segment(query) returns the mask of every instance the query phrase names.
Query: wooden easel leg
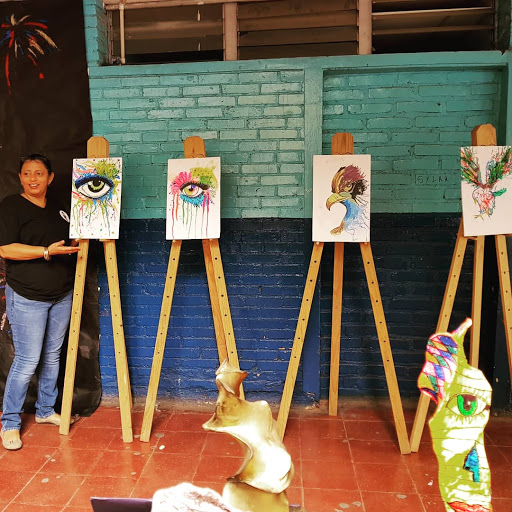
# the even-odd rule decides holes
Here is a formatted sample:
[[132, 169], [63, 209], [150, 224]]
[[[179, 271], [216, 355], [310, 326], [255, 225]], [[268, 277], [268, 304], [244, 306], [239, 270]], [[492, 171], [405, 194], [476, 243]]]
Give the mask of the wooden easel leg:
[[333, 289], [332, 312], [331, 341], [330, 378], [329, 397], [329, 416], [337, 416], [339, 379], [340, 350], [342, 307], [343, 272], [344, 268], [344, 242], [335, 242], [334, 247]]
[[181, 240], [174, 240], [171, 247], [160, 315], [153, 359], [142, 425], [140, 440], [144, 442], [149, 442], [157, 396], [161, 372], [171, 310], [174, 292], [181, 247]]
[[321, 260], [324, 242], [315, 242], [313, 248], [302, 301], [291, 354], [277, 421], [277, 427], [280, 438], [283, 439], [286, 427], [292, 397], [301, 356], [315, 288]]
[[512, 298], [509, 266], [506, 239], [504, 235], [496, 235], [495, 238], [501, 294], [503, 317], [509, 365], [509, 374], [512, 379]]
[[[227, 291], [223, 269], [218, 239], [211, 239], [209, 243], [214, 273], [215, 287], [220, 308], [220, 313], [225, 339], [228, 360], [234, 367], [239, 369], [239, 362], [232, 321], [229, 304]], [[242, 385], [240, 387], [240, 398], [244, 400], [244, 393]]]
[[206, 239], [202, 241], [205, 264], [212, 312], [219, 359], [220, 364], [226, 359], [228, 359], [228, 354], [225, 335], [223, 327], [221, 310], [216, 282], [214, 269], [210, 245], [210, 240]]
[[[463, 262], [468, 239], [463, 236], [463, 221], [461, 219], [451, 263], [449, 274], [436, 330], [436, 332], [447, 332], [459, 279]], [[416, 452], [418, 451], [428, 411], [430, 400], [428, 396], [421, 393], [414, 421], [410, 439], [411, 451]]]
[[481, 318], [482, 304], [482, 294], [483, 274], [484, 258], [485, 236], [478, 236], [475, 240], [473, 276], [472, 309], [471, 317], [473, 321], [471, 331], [469, 364], [474, 367], [478, 367], [480, 344]]
[[116, 252], [114, 239], [103, 241], [107, 275], [108, 279], [114, 341], [118, 388], [119, 394], [123, 442], [133, 442], [133, 437], [131, 415], [131, 395], [126, 348], [122, 317], [118, 273]]
[[410, 453], [410, 447], [400, 394], [389, 340], [389, 336], [385, 319], [371, 247], [369, 242], [360, 243], [360, 247], [371, 300], [383, 363], [387, 384], [400, 450], [402, 454], [406, 454]]
[[65, 435], [69, 434], [76, 367], [83, 301], [86, 274], [89, 244], [89, 240], [80, 240], [79, 245], [80, 249], [77, 256], [77, 264], [75, 274], [75, 278], [69, 335], [62, 401], [61, 416], [61, 423], [59, 429], [59, 433]]

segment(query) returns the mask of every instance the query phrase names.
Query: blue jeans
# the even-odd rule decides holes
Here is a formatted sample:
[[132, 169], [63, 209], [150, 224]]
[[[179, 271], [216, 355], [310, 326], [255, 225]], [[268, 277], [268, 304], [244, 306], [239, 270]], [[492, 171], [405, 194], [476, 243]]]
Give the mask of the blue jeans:
[[69, 323], [72, 303], [72, 290], [60, 300], [50, 302], [29, 300], [19, 295], [7, 285], [5, 289], [7, 317], [11, 326], [15, 354], [6, 383], [3, 404], [2, 431], [21, 429], [21, 415], [29, 383], [32, 377], [37, 371], [38, 385], [38, 394], [35, 406], [37, 417], [45, 418], [54, 414], [54, 407], [57, 396], [57, 381], [59, 372], [60, 352]]

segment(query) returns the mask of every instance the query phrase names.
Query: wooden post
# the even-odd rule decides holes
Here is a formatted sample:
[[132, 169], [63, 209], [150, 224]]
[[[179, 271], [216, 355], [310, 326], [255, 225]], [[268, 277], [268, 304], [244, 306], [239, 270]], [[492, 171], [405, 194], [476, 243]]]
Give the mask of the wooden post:
[[[461, 218], [447, 283], [439, 317], [435, 333], [447, 332], [462, 266], [468, 238], [464, 236], [463, 219]], [[473, 283], [472, 314], [476, 320], [473, 324], [471, 332], [470, 351], [470, 364], [474, 366], [478, 365], [478, 355], [480, 340], [481, 306], [484, 250], [484, 236], [475, 238], [474, 268]], [[410, 443], [412, 452], [418, 452], [431, 398], [421, 392], [411, 434]], [[496, 130], [491, 124], [476, 126], [471, 133], [471, 142], [473, 146], [491, 146], [496, 145]]]
[[372, 53], [372, 0], [358, 0], [358, 55], [367, 55]]
[[340, 355], [341, 333], [342, 307], [343, 274], [344, 264], [344, 242], [336, 242], [334, 249], [333, 288], [332, 313], [331, 338], [330, 375], [329, 398], [329, 405], [328, 407], [330, 416], [337, 416], [338, 402], [339, 376]]
[[222, 316], [216, 282], [211, 249], [210, 246], [210, 240], [206, 239], [202, 241], [206, 272], [214, 325], [220, 365], [225, 359], [228, 359], [227, 345], [222, 320]]
[[314, 242], [309, 269], [306, 280], [306, 284], [300, 310], [291, 353], [277, 421], [277, 430], [282, 441], [286, 427], [292, 397], [304, 342], [315, 288], [319, 270], [324, 243], [322, 242]]
[[503, 317], [509, 365], [509, 374], [512, 381], [512, 296], [508, 258], [506, 239], [505, 235], [495, 235], [496, 248], [502, 305]]
[[369, 242], [362, 242], [360, 246], [362, 258], [369, 290], [375, 322], [386, 379], [399, 446], [402, 454], [410, 454], [410, 447], [400, 394], [395, 370], [391, 348], [389, 342], [389, 337], [382, 304], [371, 247]]
[[126, 442], [133, 442], [133, 436], [131, 418], [132, 399], [131, 395], [129, 374], [121, 307], [117, 260], [115, 244], [115, 240], [105, 240], [103, 241], [110, 300], [115, 353], [116, 367], [120, 407], [123, 441]]
[[[331, 334], [330, 378], [329, 393], [329, 403], [328, 408], [330, 416], [337, 416], [338, 402], [339, 378], [341, 335], [342, 301], [344, 259], [344, 242], [335, 242], [334, 247], [333, 290], [332, 311]], [[354, 148], [354, 139], [351, 133], [337, 133], [332, 137], [331, 144], [331, 154], [337, 155], [353, 154]]]
[[[452, 258], [449, 274], [436, 329], [436, 332], [447, 332], [455, 298], [468, 239], [463, 236], [463, 223], [461, 219], [454, 251]], [[430, 402], [430, 398], [426, 395], [421, 393], [411, 433], [410, 442], [412, 452], [418, 451]]]
[[181, 247], [181, 240], [173, 240], [170, 254], [159, 321], [151, 371], [141, 431], [140, 440], [144, 442], [149, 442], [158, 390], [163, 359], [171, 311]]
[[480, 344], [481, 318], [482, 300], [483, 271], [484, 267], [484, 258], [485, 236], [475, 236], [474, 254], [473, 275], [472, 302], [472, 311], [471, 315], [472, 323], [470, 341], [470, 348], [469, 363], [471, 366], [478, 367]]
[[[223, 334], [228, 360], [235, 368], [239, 369], [239, 362], [233, 327], [223, 269], [218, 239], [210, 239], [209, 243], [214, 272], [213, 276], [208, 278], [208, 282], [215, 281], [214, 293], [216, 293], [218, 302], [220, 307], [221, 321], [223, 329]], [[244, 399], [244, 393], [242, 383], [239, 390], [239, 398]], [[219, 359], [222, 353], [219, 350]], [[224, 353], [224, 346], [222, 350]]]
[[223, 34], [224, 56], [224, 61], [232, 61], [238, 59], [238, 32], [237, 23], [238, 25], [237, 14], [238, 6], [236, 2], [223, 4]]
[[81, 240], [79, 243], [80, 250], [77, 257], [77, 262], [74, 285], [72, 306], [66, 362], [61, 412], [61, 423], [59, 427], [59, 433], [65, 435], [69, 434], [74, 386], [76, 371], [76, 365], [83, 301], [86, 274], [89, 244], [89, 240]]

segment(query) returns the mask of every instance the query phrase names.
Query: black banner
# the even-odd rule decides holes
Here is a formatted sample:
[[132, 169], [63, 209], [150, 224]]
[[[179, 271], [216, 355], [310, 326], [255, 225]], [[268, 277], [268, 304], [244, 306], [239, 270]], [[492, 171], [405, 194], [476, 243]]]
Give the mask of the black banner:
[[[82, 0], [44, 0], [0, 1], [0, 198], [22, 191], [18, 177], [20, 157], [33, 153], [42, 153], [51, 160], [55, 178], [48, 192], [70, 205], [72, 159], [87, 156], [86, 143], [92, 132], [85, 40], [84, 20]], [[96, 266], [90, 261], [83, 307], [82, 324], [75, 387], [74, 412], [88, 414], [96, 408], [102, 394], [98, 359], [99, 337], [98, 300]], [[8, 322], [5, 316], [5, 273], [4, 262], [0, 260], [0, 401], [3, 397], [6, 377], [12, 361], [13, 351]], [[37, 399], [33, 382], [27, 396], [26, 409], [30, 410]], [[63, 361], [67, 354], [64, 346]]]

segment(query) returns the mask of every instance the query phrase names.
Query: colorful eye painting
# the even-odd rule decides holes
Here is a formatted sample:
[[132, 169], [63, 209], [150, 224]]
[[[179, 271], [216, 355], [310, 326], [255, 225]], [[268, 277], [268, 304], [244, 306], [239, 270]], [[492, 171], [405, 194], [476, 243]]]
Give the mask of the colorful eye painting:
[[370, 238], [370, 189], [371, 155], [315, 155], [313, 159], [313, 241], [326, 242], [368, 242]]
[[70, 225], [70, 238], [93, 239], [118, 239], [119, 231], [121, 196], [122, 164], [122, 158], [110, 158], [102, 159], [74, 159], [73, 164], [71, 214]]
[[201, 239], [220, 238], [220, 157], [208, 158], [172, 159], [168, 160], [167, 205], [167, 223], [166, 236], [167, 240]]
[[474, 146], [461, 148], [461, 191], [464, 232], [464, 236], [474, 236], [512, 233], [512, 146]]

